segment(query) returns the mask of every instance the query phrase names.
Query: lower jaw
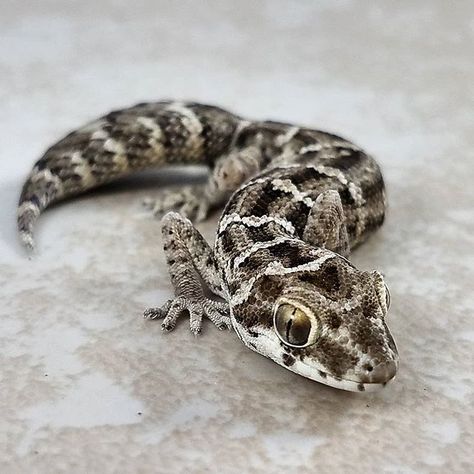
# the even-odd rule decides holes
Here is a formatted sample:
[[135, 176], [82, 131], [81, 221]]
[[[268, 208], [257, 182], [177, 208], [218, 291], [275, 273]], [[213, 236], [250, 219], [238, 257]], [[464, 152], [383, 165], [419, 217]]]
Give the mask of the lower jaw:
[[319, 371], [308, 366], [300, 361], [296, 360], [290, 370], [304, 377], [334, 388], [347, 391], [356, 392], [372, 392], [379, 391], [392, 381], [393, 379], [383, 383], [364, 383], [333, 376], [322, 371]]

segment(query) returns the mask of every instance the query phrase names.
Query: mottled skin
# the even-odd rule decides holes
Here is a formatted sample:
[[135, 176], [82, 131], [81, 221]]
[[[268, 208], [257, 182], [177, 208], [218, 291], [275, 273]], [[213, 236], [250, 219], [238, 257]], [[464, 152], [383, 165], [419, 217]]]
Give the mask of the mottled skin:
[[[48, 150], [35, 165], [23, 189], [18, 210], [18, 226], [21, 239], [27, 248], [33, 249], [33, 225], [42, 210], [52, 203], [139, 170], [170, 164], [203, 164], [210, 168], [207, 184], [163, 192], [158, 200], [147, 199], [145, 204], [156, 216], [170, 210], [162, 219], [163, 243], [175, 296], [161, 307], [145, 310], [145, 316], [151, 319], [163, 318], [162, 329], [171, 331], [182, 312], [189, 312], [191, 332], [199, 334], [204, 315], [221, 328], [232, 327], [245, 345], [292, 371], [334, 387], [357, 391], [371, 390], [384, 386], [396, 373], [398, 366], [397, 349], [385, 321], [390, 295], [379, 272], [362, 272], [346, 260], [351, 250], [361, 243], [384, 222], [385, 196], [383, 178], [376, 162], [355, 145], [340, 137], [328, 133], [275, 122], [249, 122], [220, 108], [194, 103], [161, 102], [140, 105], [111, 113], [70, 134]], [[220, 220], [214, 247], [210, 247], [191, 222], [205, 219], [210, 210], [227, 203]]]

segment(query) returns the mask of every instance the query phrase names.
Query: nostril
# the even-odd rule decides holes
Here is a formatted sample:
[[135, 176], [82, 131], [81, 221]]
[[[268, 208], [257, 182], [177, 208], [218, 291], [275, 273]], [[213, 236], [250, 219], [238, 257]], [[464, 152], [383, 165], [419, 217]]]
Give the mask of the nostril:
[[394, 377], [397, 370], [397, 364], [393, 361], [387, 361], [378, 364], [368, 363], [364, 364], [361, 368], [361, 370], [358, 376], [359, 380], [363, 383], [385, 383]]
[[393, 378], [396, 372], [397, 366], [395, 362], [391, 361], [379, 365], [374, 369], [372, 371], [370, 375], [371, 382], [376, 383], [384, 383], [388, 381]]

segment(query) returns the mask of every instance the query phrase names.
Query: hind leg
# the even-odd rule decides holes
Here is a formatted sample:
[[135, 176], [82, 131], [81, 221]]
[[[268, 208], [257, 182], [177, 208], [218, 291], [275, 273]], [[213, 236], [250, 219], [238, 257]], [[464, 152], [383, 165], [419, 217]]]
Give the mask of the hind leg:
[[144, 207], [158, 217], [169, 211], [175, 211], [195, 222], [200, 222], [206, 218], [212, 207], [216, 207], [220, 204], [216, 196], [208, 192], [208, 184], [201, 185], [185, 186], [177, 190], [166, 190], [161, 192], [158, 198], [145, 198], [142, 203]]
[[211, 211], [224, 205], [231, 194], [244, 182], [260, 170], [260, 165], [262, 156], [260, 147], [252, 145], [224, 156], [217, 161], [206, 184], [182, 187], [178, 190], [164, 190], [157, 199], [146, 198], [142, 204], [156, 216], [160, 216], [169, 211], [175, 211], [195, 222], [199, 222], [205, 220]]

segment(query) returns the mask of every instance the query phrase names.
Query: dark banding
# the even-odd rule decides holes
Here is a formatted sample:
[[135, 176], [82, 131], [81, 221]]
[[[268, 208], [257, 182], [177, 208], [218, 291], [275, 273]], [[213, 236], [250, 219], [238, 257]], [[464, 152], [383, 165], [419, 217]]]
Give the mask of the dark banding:
[[285, 366], [289, 367], [293, 365], [294, 364], [296, 360], [292, 355], [285, 352], [282, 356], [282, 360]]
[[219, 236], [219, 239], [221, 243], [223, 251], [227, 254], [232, 254], [234, 250], [234, 242], [231, 234], [228, 230], [223, 232], [223, 234]]
[[340, 197], [342, 205], [345, 206], [353, 206], [355, 203], [354, 199], [350, 192], [348, 187], [344, 186], [339, 192]]
[[35, 205], [36, 207], [40, 208], [41, 206], [41, 204], [39, 198], [34, 194], [29, 197], [29, 201]]
[[[339, 388], [363, 392], [376, 387], [359, 382], [375, 381], [376, 373], [347, 382], [341, 378], [350, 374], [371, 372], [370, 367], [385, 364], [394, 371], [394, 362], [386, 360], [390, 354], [396, 355], [396, 347], [381, 314], [380, 296], [368, 272], [359, 272], [341, 257], [318, 251], [308, 229], [307, 243], [302, 239], [308, 216], [319, 195], [329, 190], [339, 192], [352, 248], [383, 223], [385, 208], [384, 183], [376, 162], [342, 138], [328, 133], [276, 122], [249, 122], [220, 108], [203, 104], [164, 101], [157, 103], [145, 103], [112, 112], [85, 125], [53, 145], [35, 165], [23, 187], [18, 216], [18, 228], [22, 242], [30, 251], [34, 248], [33, 225], [40, 211], [51, 203], [137, 171], [168, 164], [207, 164], [211, 172], [204, 192], [171, 194], [169, 199], [150, 207], [174, 210], [172, 196], [182, 199], [176, 209], [194, 221], [196, 208], [201, 212], [219, 204], [233, 188], [239, 188], [230, 198], [220, 222], [220, 230], [213, 251], [190, 231], [176, 237], [164, 226], [164, 248], [173, 283], [184, 306], [192, 315], [191, 330], [197, 334], [196, 319], [190, 310], [198, 307], [214, 320], [204, 301], [196, 301], [196, 288], [214, 290], [228, 301], [231, 317], [227, 318], [227, 304], [216, 305], [227, 324], [231, 322], [245, 344], [291, 370]], [[291, 319], [284, 324], [287, 340], [300, 341], [295, 335], [300, 311], [307, 307], [317, 319], [304, 325], [304, 341], [315, 338], [309, 346], [290, 349], [274, 335], [274, 319], [278, 324], [279, 310], [286, 300], [295, 302]], [[171, 300], [164, 307], [164, 329], [173, 330], [177, 308]], [[321, 231], [326, 237], [327, 227], [321, 222]], [[182, 243], [189, 251], [181, 252]], [[328, 243], [329, 250], [339, 252]], [[254, 179], [246, 180], [250, 172]]]
[[240, 132], [236, 140], [235, 144], [236, 148], [244, 148], [250, 144], [254, 143], [257, 136], [262, 130], [259, 124], [249, 124]]
[[309, 254], [306, 249], [301, 247], [301, 243], [297, 241], [293, 242], [282, 242], [266, 249], [270, 255], [272, 260], [277, 260], [281, 262], [284, 267], [289, 268], [300, 266], [314, 261], [314, 255]]
[[182, 154], [182, 150], [187, 142], [189, 136], [189, 132], [181, 119], [181, 114], [174, 111], [164, 109], [153, 118], [158, 124], [161, 130], [162, 137], [161, 142], [166, 149], [171, 163], [175, 157], [177, 162], [181, 161], [185, 158]]
[[384, 181], [382, 176], [380, 170], [377, 169], [371, 177], [371, 179], [364, 182], [362, 187], [364, 199], [369, 200], [373, 198], [377, 198], [384, 193], [385, 189]]
[[192, 103], [194, 104], [188, 104], [188, 108], [195, 114], [201, 124], [201, 136], [203, 139], [203, 158], [207, 163], [212, 165], [217, 158], [228, 151], [237, 129], [238, 123], [241, 119], [237, 116], [226, 111], [218, 107]]
[[204, 145], [204, 154], [209, 157], [208, 161], [212, 161], [209, 158], [214, 158], [211, 153], [212, 148], [213, 136], [213, 131], [212, 127], [209, 122], [208, 118], [205, 116], [201, 116], [200, 119], [201, 126], [201, 130], [200, 134], [203, 139]]
[[250, 239], [255, 242], [268, 242], [274, 240], [276, 236], [275, 232], [269, 228], [269, 223], [254, 227], [246, 227], [246, 233], [249, 238]]
[[261, 217], [269, 214], [269, 207], [273, 205], [278, 200], [286, 196], [287, 193], [278, 189], [275, 189], [271, 180], [269, 180], [263, 187], [259, 195], [256, 199], [253, 205], [247, 211], [246, 215], [251, 216]]
[[309, 273], [300, 275], [299, 278], [301, 281], [306, 282], [315, 286], [319, 289], [323, 291], [324, 293], [333, 294], [333, 295], [339, 291], [341, 287], [341, 281], [339, 276], [338, 267], [331, 262], [325, 262], [319, 270], [317, 274]]
[[353, 354], [351, 350], [341, 345], [329, 336], [323, 335], [318, 341], [318, 353], [319, 361], [333, 377], [342, 377], [348, 370], [357, 365], [359, 358]]
[[357, 150], [350, 149], [342, 147], [339, 149], [346, 153], [340, 154], [335, 158], [331, 159], [331, 166], [340, 170], [344, 172], [348, 171], [353, 167], [361, 165], [368, 158], [365, 154]]
[[49, 161], [48, 157], [45, 155], [35, 163], [34, 167], [36, 168], [36, 171], [41, 171], [48, 167]]
[[293, 139], [298, 142], [302, 144], [303, 146], [314, 145], [318, 144], [319, 142], [317, 135], [314, 130], [309, 129], [305, 128], [299, 128], [298, 132], [293, 136]]
[[291, 179], [291, 182], [297, 187], [307, 182], [307, 181], [319, 179], [323, 176], [319, 171], [312, 167], [304, 167], [306, 168], [299, 169], [288, 175], [288, 179]]
[[[272, 259], [268, 250], [269, 249], [259, 249], [252, 254], [247, 257], [239, 266], [239, 271], [244, 272], [249, 272], [253, 273], [258, 271], [272, 261]], [[233, 260], [235, 260], [235, 256]]]
[[307, 222], [310, 209], [304, 202], [299, 201], [294, 203], [290, 209], [283, 215], [294, 227], [297, 235], [302, 236]]

